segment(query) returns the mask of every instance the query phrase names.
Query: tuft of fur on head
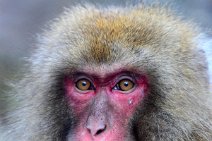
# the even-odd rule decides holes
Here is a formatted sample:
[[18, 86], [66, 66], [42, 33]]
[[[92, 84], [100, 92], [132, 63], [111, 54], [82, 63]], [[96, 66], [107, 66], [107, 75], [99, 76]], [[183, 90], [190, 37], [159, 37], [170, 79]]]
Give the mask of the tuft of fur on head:
[[[63, 95], [63, 90], [61, 84], [64, 74], [70, 74], [75, 71], [83, 71], [87, 69], [98, 72], [102, 70], [107, 71], [113, 71], [116, 67], [128, 70], [135, 70], [140, 73], [145, 73], [149, 77], [150, 89], [149, 94], [135, 116], [132, 122], [133, 129], [135, 128], [136, 138], [140, 140], [201, 140], [208, 141], [212, 140], [212, 114], [210, 106], [205, 104], [209, 96], [207, 69], [204, 56], [197, 46], [194, 40], [198, 35], [198, 30], [191, 24], [182, 21], [177, 17], [170, 14], [166, 9], [157, 7], [151, 7], [109, 8], [111, 7], [100, 9], [90, 5], [81, 7], [80, 5], [67, 11], [51, 25], [50, 30], [44, 33], [38, 45], [39, 47], [33, 56], [29, 59], [30, 65], [29, 73], [25, 77], [16, 87], [14, 93], [18, 95], [23, 103], [23, 108], [20, 108], [10, 116], [13, 118], [8, 131], [5, 135], [5, 140], [62, 140], [66, 130], [71, 130], [75, 122], [75, 115], [69, 110]], [[139, 119], [138, 123], [133, 122]]]

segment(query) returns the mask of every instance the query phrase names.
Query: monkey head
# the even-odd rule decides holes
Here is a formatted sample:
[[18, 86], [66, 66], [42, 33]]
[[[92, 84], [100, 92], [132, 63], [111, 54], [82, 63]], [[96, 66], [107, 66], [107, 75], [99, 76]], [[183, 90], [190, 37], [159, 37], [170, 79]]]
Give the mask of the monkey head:
[[207, 67], [202, 53], [198, 48], [194, 40], [198, 35], [198, 31], [190, 24], [182, 21], [165, 10], [160, 8], [154, 7], [108, 8], [103, 9], [92, 6], [78, 6], [68, 10], [51, 25], [49, 30], [42, 34], [38, 45], [39, 47], [30, 59], [30, 71], [20, 83], [17, 91], [19, 95], [23, 95], [24, 107], [20, 115], [23, 126], [19, 131], [27, 131], [26, 135], [18, 134], [26, 140], [52, 140], [85, 141], [116, 141], [149, 140], [212, 140], [211, 110], [205, 103], [209, 93], [208, 88]]

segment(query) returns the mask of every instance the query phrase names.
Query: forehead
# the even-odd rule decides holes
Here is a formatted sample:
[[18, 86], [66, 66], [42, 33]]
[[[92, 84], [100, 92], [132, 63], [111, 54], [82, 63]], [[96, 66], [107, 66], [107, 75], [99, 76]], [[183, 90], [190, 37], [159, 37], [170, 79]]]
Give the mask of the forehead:
[[[118, 58], [122, 58], [124, 56], [133, 55], [134, 48], [139, 47], [146, 45], [154, 39], [154, 33], [151, 33], [151, 28], [147, 27], [147, 23], [138, 22], [134, 14], [129, 15], [113, 13], [101, 13], [101, 12], [92, 17], [85, 18], [80, 22], [79, 26], [82, 37], [86, 42], [86, 44], [83, 44], [83, 49], [87, 54], [89, 59], [94, 61], [98, 63], [115, 61]], [[87, 56], [84, 54], [83, 52], [84, 56]]]

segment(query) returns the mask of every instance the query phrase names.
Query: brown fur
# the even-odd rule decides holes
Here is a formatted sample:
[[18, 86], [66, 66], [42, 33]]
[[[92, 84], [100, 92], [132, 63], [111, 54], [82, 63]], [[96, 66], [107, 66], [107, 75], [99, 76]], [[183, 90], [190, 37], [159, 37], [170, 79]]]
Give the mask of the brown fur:
[[11, 117], [18, 120], [11, 119], [13, 124], [8, 125], [9, 130], [2, 137], [3, 140], [19, 140], [23, 141], [28, 140], [63, 140], [65, 137], [64, 128], [73, 128], [75, 120], [74, 113], [68, 110], [61, 88], [61, 80], [64, 74], [71, 74], [76, 71], [83, 72], [88, 70], [93, 73], [101, 73], [102, 75], [122, 69], [147, 74], [150, 85], [150, 90], [148, 96], [138, 109], [132, 120], [132, 129], [133, 135], [137, 140], [170, 141], [170, 140], [183, 141], [191, 140], [196, 141], [212, 141], [212, 113], [210, 104], [206, 101], [212, 97], [209, 94], [207, 69], [204, 56], [197, 46], [195, 39], [199, 34], [193, 25], [182, 21], [177, 17], [170, 14], [169, 11], [162, 8], [144, 7], [99, 9], [93, 6], [88, 6], [84, 7], [78, 6], [67, 11], [56, 21], [51, 26], [50, 30], [44, 33], [41, 41], [35, 55], [30, 58], [30, 70], [25, 77], [16, 87], [14, 93], [20, 95], [24, 107], [16, 111]]

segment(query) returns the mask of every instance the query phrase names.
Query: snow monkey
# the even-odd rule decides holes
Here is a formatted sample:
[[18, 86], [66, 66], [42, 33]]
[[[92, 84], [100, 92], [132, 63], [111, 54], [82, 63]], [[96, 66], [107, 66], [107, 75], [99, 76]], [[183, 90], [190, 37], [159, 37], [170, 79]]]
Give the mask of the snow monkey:
[[8, 115], [8, 122], [7, 129], [0, 139], [4, 141], [106, 141], [212, 141], [212, 113], [211, 108], [207, 102], [211, 97], [209, 93], [209, 86], [207, 70], [207, 64], [205, 60], [204, 53], [199, 49], [195, 39], [200, 34], [195, 26], [170, 13], [166, 8], [161, 8], [152, 6], [114, 7], [100, 8], [92, 5], [84, 6], [79, 5], [67, 10], [51, 24], [50, 28], [42, 34], [38, 42], [36, 51], [28, 60], [29, 64], [29, 68], [22, 80], [16, 84], [14, 89], [11, 93], [22, 103], [15, 111]]

